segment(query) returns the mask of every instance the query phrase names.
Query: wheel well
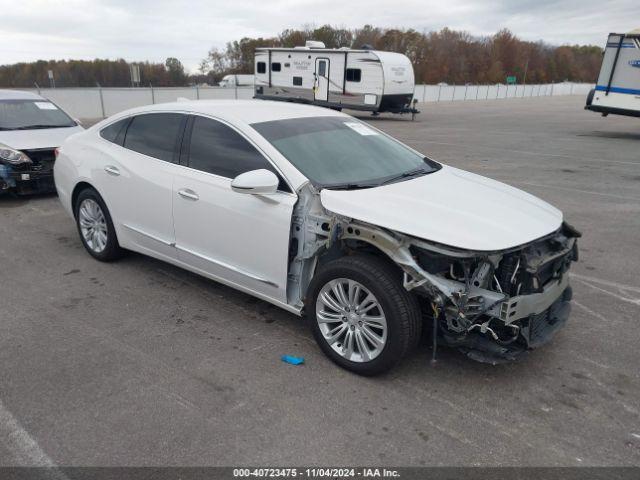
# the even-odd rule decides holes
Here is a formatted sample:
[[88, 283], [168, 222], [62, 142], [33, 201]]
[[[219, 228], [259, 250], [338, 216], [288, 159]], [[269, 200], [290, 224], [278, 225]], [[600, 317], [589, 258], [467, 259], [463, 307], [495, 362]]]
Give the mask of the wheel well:
[[396, 271], [398, 276], [402, 278], [403, 273], [401, 268], [382, 250], [373, 244], [363, 240], [350, 240], [345, 241], [341, 249], [330, 250], [320, 257], [319, 263], [322, 264], [340, 257], [351, 255], [363, 254], [377, 257], [382, 259], [386, 263], [390, 265]]
[[79, 182], [74, 188], [71, 199], [71, 206], [75, 217], [75, 207], [77, 199], [79, 195], [83, 190], [90, 189], [94, 189], [94, 187], [90, 184], [86, 182]]

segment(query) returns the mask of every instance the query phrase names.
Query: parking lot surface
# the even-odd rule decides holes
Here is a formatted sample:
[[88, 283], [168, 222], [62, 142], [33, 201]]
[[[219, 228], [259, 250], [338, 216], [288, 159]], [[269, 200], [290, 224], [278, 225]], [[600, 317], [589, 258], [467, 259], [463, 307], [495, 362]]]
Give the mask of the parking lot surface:
[[[416, 120], [384, 115], [366, 120], [439, 161], [497, 179], [541, 197], [563, 210], [567, 220], [583, 232], [580, 262], [573, 266], [574, 306], [569, 323], [551, 343], [515, 365], [488, 366], [475, 363], [452, 350], [440, 349], [435, 366], [428, 363], [432, 352], [426, 344], [391, 374], [376, 378], [361, 378], [340, 369], [323, 356], [299, 318], [251, 297], [155, 260], [134, 253], [111, 265], [95, 261], [83, 250], [72, 220], [65, 215], [55, 196], [0, 199], [0, 465], [309, 465], [640, 465], [640, 252], [640, 120], [620, 117], [604, 117], [582, 110], [582, 97], [558, 97], [423, 105]], [[283, 353], [305, 357], [306, 365], [295, 367], [279, 361]]]

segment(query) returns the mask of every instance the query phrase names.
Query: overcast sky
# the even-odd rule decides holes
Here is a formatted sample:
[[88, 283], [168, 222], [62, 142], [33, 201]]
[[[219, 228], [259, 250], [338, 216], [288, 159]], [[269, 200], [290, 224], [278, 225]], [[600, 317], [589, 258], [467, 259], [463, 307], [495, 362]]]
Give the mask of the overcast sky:
[[624, 32], [640, 27], [640, 0], [489, 0], [432, 1], [428, 0], [248, 0], [221, 1], [207, 0], [0, 0], [0, 64], [41, 59], [64, 59], [123, 58], [129, 61], [162, 61], [170, 55], [181, 60], [187, 69], [194, 70], [211, 47], [223, 48], [226, 42], [246, 36], [273, 36], [286, 28], [299, 28], [306, 24], [319, 26], [327, 23], [351, 28], [369, 24], [381, 27], [413, 28], [422, 31], [438, 30], [446, 26], [479, 35], [491, 34], [506, 27], [525, 40], [543, 40], [552, 44], [594, 44], [603, 46], [608, 32]]

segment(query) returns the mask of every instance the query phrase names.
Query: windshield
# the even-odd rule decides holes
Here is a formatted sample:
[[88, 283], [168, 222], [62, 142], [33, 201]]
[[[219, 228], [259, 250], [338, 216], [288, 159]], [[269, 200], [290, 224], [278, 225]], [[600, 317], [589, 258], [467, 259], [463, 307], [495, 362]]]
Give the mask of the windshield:
[[52, 103], [46, 100], [0, 100], [0, 130], [23, 130], [43, 128], [48, 128], [69, 127], [76, 126], [76, 123], [65, 113]]
[[316, 186], [328, 188], [364, 188], [377, 186], [436, 171], [440, 168], [438, 164], [416, 153], [407, 147], [361, 122], [349, 117], [309, 117], [256, 123], [251, 126], [268, 141]]

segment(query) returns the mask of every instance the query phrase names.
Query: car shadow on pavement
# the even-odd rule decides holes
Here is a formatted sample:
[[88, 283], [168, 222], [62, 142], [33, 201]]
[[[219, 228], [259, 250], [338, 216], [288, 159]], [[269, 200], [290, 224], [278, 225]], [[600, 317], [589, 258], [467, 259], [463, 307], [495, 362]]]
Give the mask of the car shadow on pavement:
[[608, 138], [612, 139], [635, 140], [640, 140], [640, 133], [631, 132], [611, 131], [592, 131], [594, 132], [582, 133], [576, 136], [583, 137], [587, 137]]

